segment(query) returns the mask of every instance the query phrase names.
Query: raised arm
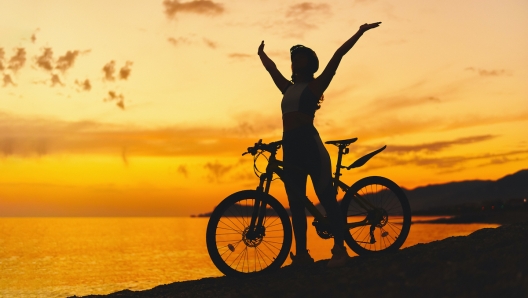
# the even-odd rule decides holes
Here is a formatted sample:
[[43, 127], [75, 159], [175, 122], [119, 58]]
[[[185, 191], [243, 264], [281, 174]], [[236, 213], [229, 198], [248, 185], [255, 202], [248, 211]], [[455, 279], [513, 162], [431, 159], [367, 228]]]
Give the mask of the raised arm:
[[363, 34], [365, 31], [378, 27], [382, 22], [375, 22], [377, 23], [365, 24], [360, 26], [359, 30], [336, 51], [323, 71], [320, 76], [318, 76], [310, 86], [314, 93], [322, 94], [328, 87], [340, 63], [342, 58], [355, 44]]
[[258, 54], [264, 66], [269, 73], [273, 80], [275, 84], [279, 89], [282, 93], [284, 93], [291, 83], [283, 76], [277, 68], [275, 63], [268, 57], [264, 51], [264, 42], [263, 40], [258, 49]]

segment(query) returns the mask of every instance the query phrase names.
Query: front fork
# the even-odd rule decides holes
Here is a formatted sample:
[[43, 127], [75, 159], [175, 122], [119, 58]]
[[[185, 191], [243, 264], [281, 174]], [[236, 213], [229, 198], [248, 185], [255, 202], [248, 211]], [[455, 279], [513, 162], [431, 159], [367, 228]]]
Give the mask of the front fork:
[[[248, 231], [245, 237], [251, 240], [264, 236], [265, 236], [264, 219], [266, 214], [267, 206], [265, 200], [262, 200], [262, 196], [258, 195], [255, 199], [253, 210]], [[256, 190], [260, 194], [268, 193], [269, 191], [271, 178], [267, 173], [260, 176], [260, 181], [259, 185]], [[264, 189], [264, 184], [267, 186]]]

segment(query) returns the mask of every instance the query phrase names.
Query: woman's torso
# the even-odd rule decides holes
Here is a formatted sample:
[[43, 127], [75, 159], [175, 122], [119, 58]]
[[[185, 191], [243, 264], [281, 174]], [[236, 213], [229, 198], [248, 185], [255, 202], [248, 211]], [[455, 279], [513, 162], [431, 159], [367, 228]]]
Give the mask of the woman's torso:
[[319, 99], [311, 90], [307, 81], [302, 83], [297, 83], [289, 86], [284, 93], [281, 104], [283, 123], [283, 130], [288, 131], [303, 126], [309, 125], [313, 126], [313, 122]]

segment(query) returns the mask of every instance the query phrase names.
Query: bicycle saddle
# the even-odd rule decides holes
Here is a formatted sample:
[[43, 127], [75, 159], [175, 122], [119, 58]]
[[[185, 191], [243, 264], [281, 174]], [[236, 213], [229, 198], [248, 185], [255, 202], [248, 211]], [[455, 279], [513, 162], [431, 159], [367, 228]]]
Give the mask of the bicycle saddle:
[[340, 140], [326, 141], [325, 144], [329, 144], [337, 146], [344, 145], [346, 146], [357, 141], [357, 138], [352, 138], [350, 139]]

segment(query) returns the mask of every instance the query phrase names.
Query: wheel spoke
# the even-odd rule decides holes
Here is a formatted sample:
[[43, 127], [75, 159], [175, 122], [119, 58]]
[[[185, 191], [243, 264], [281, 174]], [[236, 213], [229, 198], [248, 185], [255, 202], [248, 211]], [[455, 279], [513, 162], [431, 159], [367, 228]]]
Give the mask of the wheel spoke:
[[248, 233], [257, 195], [257, 191], [243, 191], [226, 198], [214, 211], [210, 218], [207, 230], [207, 243], [209, 252], [214, 264], [226, 275], [236, 274], [246, 274], [280, 267], [285, 260], [289, 251], [292, 239], [290, 219], [284, 208], [279, 202], [272, 198], [268, 199], [263, 195], [262, 203], [266, 209], [266, 213], [261, 223], [266, 235], [252, 235]]
[[410, 227], [410, 220], [411, 216], [407, 199], [404, 193], [394, 182], [382, 177], [373, 176], [361, 179], [350, 187], [345, 195], [342, 204], [342, 208], [346, 211], [347, 223], [358, 222], [360, 218], [352, 219], [349, 218], [364, 216], [371, 217], [366, 210], [362, 210], [359, 199], [354, 194], [369, 202], [377, 208], [376, 215], [372, 213], [372, 216], [383, 216], [381, 220], [374, 224], [381, 225], [373, 230], [376, 242], [370, 243], [371, 238], [370, 233], [371, 224], [351, 229], [346, 232], [345, 239], [348, 245], [358, 254], [389, 250], [397, 250], [404, 242], [408, 234]]

